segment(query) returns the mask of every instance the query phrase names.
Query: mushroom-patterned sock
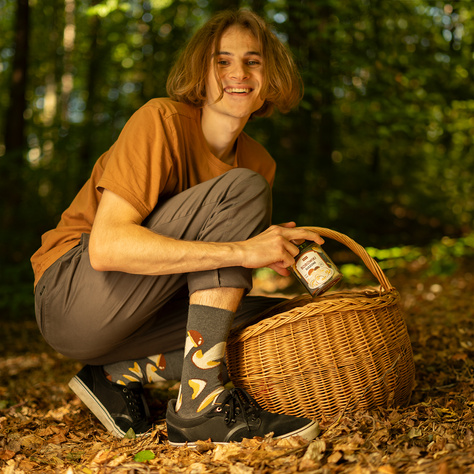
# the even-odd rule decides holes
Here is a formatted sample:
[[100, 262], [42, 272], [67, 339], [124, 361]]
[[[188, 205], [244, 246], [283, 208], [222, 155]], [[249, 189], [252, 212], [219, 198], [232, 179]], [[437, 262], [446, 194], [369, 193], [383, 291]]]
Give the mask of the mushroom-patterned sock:
[[104, 371], [108, 374], [111, 381], [123, 385], [133, 382], [140, 382], [144, 385], [166, 380], [179, 380], [181, 376], [183, 361], [183, 349], [162, 354], [158, 354], [141, 359], [122, 361], [115, 363], [104, 365]]
[[181, 417], [190, 418], [199, 416], [211, 409], [213, 403], [217, 397], [224, 389], [224, 360], [226, 344], [234, 317], [234, 312], [223, 309], [201, 305], [191, 305], [189, 308], [181, 385], [176, 406], [176, 411]]

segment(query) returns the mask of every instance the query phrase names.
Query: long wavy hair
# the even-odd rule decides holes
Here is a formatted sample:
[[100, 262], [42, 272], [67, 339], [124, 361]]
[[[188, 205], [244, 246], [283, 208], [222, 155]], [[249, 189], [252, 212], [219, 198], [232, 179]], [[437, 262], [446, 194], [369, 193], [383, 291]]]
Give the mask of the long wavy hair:
[[[242, 9], [236, 11], [228, 10], [218, 13], [196, 32], [179, 56], [170, 73], [167, 82], [167, 92], [170, 98], [199, 107], [203, 107], [206, 100], [206, 94], [205, 83], [210, 67], [216, 68], [216, 62], [212, 58], [212, 52], [217, 56], [221, 37], [230, 26], [237, 26], [249, 30], [255, 37], [261, 45], [264, 69], [261, 95], [264, 100], [262, 107], [252, 114], [252, 117], [271, 115], [275, 107], [283, 113], [287, 113], [300, 102], [303, 94], [303, 84], [292, 54], [270, 29], [263, 19], [250, 10]], [[221, 83], [221, 94], [218, 100], [223, 97], [223, 88]]]

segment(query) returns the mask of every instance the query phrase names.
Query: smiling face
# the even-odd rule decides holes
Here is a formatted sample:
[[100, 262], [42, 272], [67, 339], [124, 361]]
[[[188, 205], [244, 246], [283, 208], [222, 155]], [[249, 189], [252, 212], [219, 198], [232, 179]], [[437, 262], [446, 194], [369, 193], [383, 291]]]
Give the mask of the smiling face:
[[[217, 54], [213, 54], [211, 65], [206, 82], [206, 102], [202, 113], [211, 114], [216, 118], [234, 118], [240, 121], [248, 119], [252, 113], [261, 108], [265, 101], [260, 97], [263, 81], [263, 58], [260, 45], [257, 39], [250, 31], [239, 26], [231, 26], [222, 34]], [[222, 90], [223, 90], [223, 97], [219, 100]], [[215, 60], [216, 68], [212, 67]]]

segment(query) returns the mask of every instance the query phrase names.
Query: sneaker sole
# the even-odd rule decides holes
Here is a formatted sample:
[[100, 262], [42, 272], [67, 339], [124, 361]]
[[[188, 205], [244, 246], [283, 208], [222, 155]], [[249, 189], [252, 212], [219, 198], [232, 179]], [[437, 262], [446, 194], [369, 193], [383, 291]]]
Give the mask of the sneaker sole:
[[[320, 433], [319, 423], [316, 421], [312, 421], [314, 422], [309, 423], [303, 427], [297, 430], [275, 437], [275, 439], [279, 439], [288, 438], [294, 436], [299, 436], [303, 438], [309, 442], [316, 438]], [[169, 445], [176, 447], [183, 447], [196, 448], [196, 442], [183, 442], [185, 443], [173, 442], [168, 440]], [[224, 444], [222, 445], [231, 444], [228, 442], [214, 442], [213, 440], [213, 444]]]
[[103, 405], [86, 385], [82, 381], [79, 377], [75, 376], [70, 381], [68, 385], [71, 389], [98, 419], [110, 433], [119, 438], [123, 438], [125, 434], [115, 423], [113, 419]]
[[278, 439], [286, 438], [294, 436], [300, 436], [308, 441], [312, 441], [314, 439], [319, 435], [321, 431], [319, 425], [318, 421], [312, 421], [312, 422], [301, 428], [290, 433], [286, 433], [275, 438]]

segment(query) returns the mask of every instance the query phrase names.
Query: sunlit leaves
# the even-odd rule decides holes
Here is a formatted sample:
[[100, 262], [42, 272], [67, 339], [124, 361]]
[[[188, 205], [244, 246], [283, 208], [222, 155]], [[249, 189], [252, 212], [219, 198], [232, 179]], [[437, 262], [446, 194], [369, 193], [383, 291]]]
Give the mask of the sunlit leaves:
[[153, 9], [163, 9], [168, 7], [172, 4], [173, 0], [150, 0], [150, 3]]
[[112, 12], [117, 10], [126, 11], [130, 9], [130, 2], [122, 2], [119, 0], [107, 0], [92, 6], [88, 8], [87, 13], [89, 15], [97, 15], [103, 18], [107, 16]]

